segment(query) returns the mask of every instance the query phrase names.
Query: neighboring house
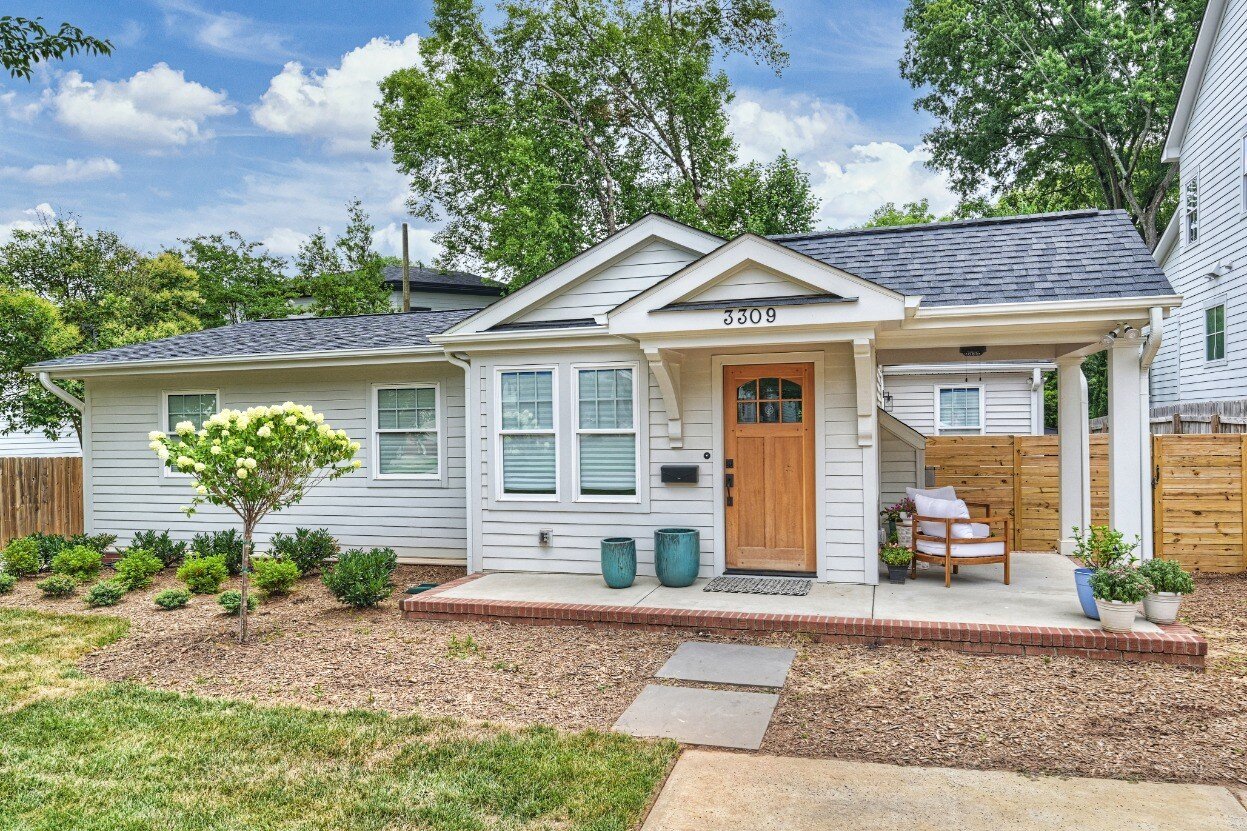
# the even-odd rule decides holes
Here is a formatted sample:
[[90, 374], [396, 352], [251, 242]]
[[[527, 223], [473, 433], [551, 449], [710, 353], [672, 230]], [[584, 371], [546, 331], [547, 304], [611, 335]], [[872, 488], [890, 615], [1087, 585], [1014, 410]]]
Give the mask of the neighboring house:
[[[409, 270], [409, 276], [412, 311], [430, 311], [482, 308], [496, 301], [503, 293], [504, 289], [477, 275], [459, 271], [448, 271], [412, 266]], [[392, 306], [397, 310], [402, 309], [402, 265], [389, 265], [384, 270], [384, 280], [392, 292], [391, 297]]]
[[[0, 457], [40, 457], [81, 456], [81, 450], [76, 433], [71, 429], [65, 431], [55, 440], [48, 439], [43, 433], [15, 431], [6, 434], [0, 433]], [[0, 431], [5, 425], [0, 421]]]
[[1057, 369], [1052, 362], [1020, 362], [1006, 361], [991, 363], [975, 361], [961, 365], [937, 364], [888, 366], [883, 368], [884, 406], [891, 414], [925, 436], [952, 435], [1042, 435], [1044, 431], [1043, 379], [1046, 374]]
[[[1000, 360], [1055, 361], [1069, 378], [1081, 378], [1081, 359], [1109, 345], [1112, 525], [1150, 541], [1149, 444], [1141, 430], [1147, 367], [1156, 343], [1138, 335], [1179, 302], [1123, 212], [1079, 212], [765, 238], [747, 234], [728, 241], [655, 214], [644, 217], [485, 309], [258, 321], [51, 361], [30, 369], [86, 381], [85, 513], [88, 529], [128, 536], [146, 527], [167, 528], [180, 536], [237, 522], [216, 508], [186, 519], [187, 480], [165, 472], [147, 446], [147, 432], [217, 411], [292, 400], [311, 405], [362, 444], [360, 472], [314, 489], [301, 504], [264, 521], [260, 538], [300, 525], [328, 527], [345, 546], [392, 545], [403, 559], [466, 559], [469, 569], [596, 573], [602, 537], [624, 535], [637, 539], [641, 573], [653, 574], [653, 531], [674, 525], [700, 531], [703, 576], [741, 570], [812, 574], [825, 581], [876, 583], [879, 499], [922, 481], [922, 435], [881, 409], [880, 367], [945, 363], [960, 376], [970, 346]], [[1061, 526], [1087, 525], [1086, 404], [1077, 383], [1063, 383], [1061, 479], [1084, 484], [1063, 489]]]
[[1153, 368], [1151, 379], [1152, 405], [1227, 401], [1247, 398], [1247, 0], [1209, 0], [1164, 149], [1164, 160], [1179, 164], [1179, 206], [1154, 253], [1176, 291], [1183, 297], [1183, 308], [1167, 322], [1163, 346]]

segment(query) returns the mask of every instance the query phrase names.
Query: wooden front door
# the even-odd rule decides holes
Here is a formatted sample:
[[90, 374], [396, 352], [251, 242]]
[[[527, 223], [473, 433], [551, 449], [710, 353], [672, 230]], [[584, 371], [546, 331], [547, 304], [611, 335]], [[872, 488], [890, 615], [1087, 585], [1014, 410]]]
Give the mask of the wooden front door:
[[815, 543], [814, 384], [813, 363], [724, 366], [726, 565], [729, 570], [814, 572], [816, 568]]

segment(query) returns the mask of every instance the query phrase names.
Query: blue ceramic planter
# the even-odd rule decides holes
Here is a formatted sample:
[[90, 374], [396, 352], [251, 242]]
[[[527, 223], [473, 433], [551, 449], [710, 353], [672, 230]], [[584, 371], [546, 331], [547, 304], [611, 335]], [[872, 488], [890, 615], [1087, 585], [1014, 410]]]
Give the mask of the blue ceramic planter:
[[635, 540], [631, 538], [607, 538], [602, 540], [600, 550], [602, 574], [605, 582], [611, 589], [621, 589], [630, 587], [635, 580], [637, 565]]
[[1088, 618], [1096, 620], [1100, 619], [1090, 583], [1090, 579], [1095, 570], [1090, 568], [1078, 568], [1074, 571], [1078, 598], [1083, 612]]
[[692, 585], [697, 578], [700, 559], [700, 549], [699, 532], [693, 529], [668, 528], [655, 531], [655, 570], [661, 584], [668, 587], [686, 587]]

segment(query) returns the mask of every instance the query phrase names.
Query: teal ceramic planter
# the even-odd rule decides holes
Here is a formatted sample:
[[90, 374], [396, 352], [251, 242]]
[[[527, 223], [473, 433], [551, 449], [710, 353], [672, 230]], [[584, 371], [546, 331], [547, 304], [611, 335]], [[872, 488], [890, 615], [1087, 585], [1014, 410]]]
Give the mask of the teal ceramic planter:
[[692, 529], [669, 528], [655, 531], [655, 567], [657, 576], [661, 584], [668, 587], [686, 587], [692, 585], [697, 578], [700, 558], [699, 531]]
[[635, 580], [637, 565], [635, 540], [631, 538], [606, 538], [601, 541], [600, 551], [602, 575], [606, 584], [613, 589], [629, 588]]

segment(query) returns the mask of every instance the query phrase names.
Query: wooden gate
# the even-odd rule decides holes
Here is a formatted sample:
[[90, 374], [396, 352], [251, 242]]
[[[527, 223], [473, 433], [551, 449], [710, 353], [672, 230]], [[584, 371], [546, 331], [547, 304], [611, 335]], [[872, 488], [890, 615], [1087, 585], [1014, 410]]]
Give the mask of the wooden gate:
[[5, 545], [10, 539], [35, 532], [70, 535], [83, 532], [83, 478], [82, 459], [77, 457], [52, 457], [46, 458], [0, 457], [0, 546]]
[[1207, 572], [1233, 573], [1247, 570], [1247, 553], [1245, 549], [1244, 520], [1247, 515], [1247, 491], [1244, 487], [1244, 473], [1247, 468], [1247, 434], [1153, 435], [1153, 511], [1154, 551], [1160, 556], [1180, 562], [1185, 568]]

